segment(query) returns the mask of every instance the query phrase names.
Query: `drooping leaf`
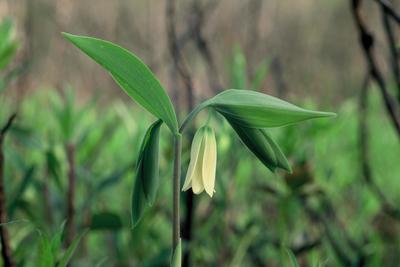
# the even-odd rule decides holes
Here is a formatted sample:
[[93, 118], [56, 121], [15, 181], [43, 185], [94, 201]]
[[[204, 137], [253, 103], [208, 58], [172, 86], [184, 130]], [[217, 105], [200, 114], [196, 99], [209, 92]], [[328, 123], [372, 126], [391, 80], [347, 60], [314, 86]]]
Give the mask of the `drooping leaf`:
[[88, 231], [85, 231], [79, 235], [75, 237], [70, 246], [69, 246], [64, 254], [61, 259], [57, 267], [66, 267], [70, 261], [74, 254], [82, 238], [87, 232]]
[[335, 116], [335, 113], [327, 112], [314, 111], [301, 108], [280, 99], [261, 93], [249, 90], [229, 89], [201, 103], [187, 116], [182, 124], [181, 130], [202, 110], [208, 107], [214, 108], [225, 117], [235, 121], [236, 124], [249, 128], [269, 128], [282, 126], [310, 119]]
[[314, 111], [304, 109], [277, 98], [261, 93], [253, 91], [245, 90], [230, 89], [223, 92], [211, 99], [209, 104], [226, 117], [232, 118], [240, 125], [252, 128], [260, 128], [277, 127], [314, 118], [329, 117], [334, 115], [333, 113]]
[[171, 262], [171, 267], [181, 267], [182, 257], [182, 243], [180, 238], [179, 241], [175, 249], [174, 250]]
[[162, 121], [158, 120], [149, 127], [143, 139], [140, 150], [138, 161], [135, 183], [132, 198], [132, 223], [134, 227], [137, 224], [141, 217], [147, 205], [152, 205], [155, 199], [158, 188], [159, 172], [159, 138], [160, 126], [162, 125]]
[[178, 125], [175, 112], [171, 102], [165, 90], [150, 69], [137, 57], [127, 50], [110, 42], [94, 38], [82, 36], [78, 36], [64, 33], [65, 38], [71, 42], [107, 70], [114, 79], [126, 93], [156, 117], [164, 121], [173, 133], [178, 133]]
[[274, 149], [273, 149], [268, 141], [263, 134], [262, 130], [253, 128], [244, 127], [235, 122], [236, 121], [229, 117], [226, 116], [227, 120], [238, 135], [241, 140], [254, 155], [269, 169], [273, 172], [275, 172], [277, 165], [277, 160]]
[[270, 135], [265, 129], [261, 129], [261, 131], [268, 142], [274, 151], [276, 159], [277, 167], [278, 167], [287, 171], [292, 174], [292, 170], [288, 161], [286, 157], [280, 148], [278, 144], [274, 141]]
[[233, 119], [228, 116], [226, 118], [241, 140], [254, 155], [269, 169], [274, 173], [277, 167], [287, 171], [291, 174], [291, 168], [285, 156], [282, 151], [278, 145], [272, 138], [265, 129], [250, 128], [242, 126]]
[[40, 267], [54, 267], [54, 255], [53, 255], [51, 246], [49, 238], [44, 234], [40, 232], [39, 233], [39, 240], [37, 254], [36, 262], [35, 266]]

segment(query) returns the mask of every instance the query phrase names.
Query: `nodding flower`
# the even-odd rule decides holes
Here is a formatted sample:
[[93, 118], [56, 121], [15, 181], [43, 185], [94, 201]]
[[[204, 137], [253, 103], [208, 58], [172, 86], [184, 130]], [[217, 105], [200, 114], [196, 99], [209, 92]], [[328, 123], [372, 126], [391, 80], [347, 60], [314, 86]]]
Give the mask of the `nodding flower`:
[[191, 148], [190, 161], [184, 185], [183, 186], [182, 191], [186, 191], [191, 188], [195, 194], [200, 194], [205, 190], [208, 195], [212, 197], [214, 192], [217, 155], [217, 149], [214, 131], [210, 126], [204, 126], [198, 129], [194, 137]]

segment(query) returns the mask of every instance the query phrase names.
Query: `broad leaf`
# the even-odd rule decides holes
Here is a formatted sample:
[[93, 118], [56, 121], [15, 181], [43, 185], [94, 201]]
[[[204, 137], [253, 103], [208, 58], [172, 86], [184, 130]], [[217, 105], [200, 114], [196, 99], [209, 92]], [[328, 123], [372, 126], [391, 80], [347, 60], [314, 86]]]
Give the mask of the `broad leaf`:
[[156, 193], [158, 188], [159, 168], [159, 146], [160, 126], [162, 125], [162, 121], [158, 120], [150, 126], [146, 133], [142, 142], [140, 153], [141, 163], [142, 175], [144, 175], [140, 178], [144, 181], [143, 186], [144, 191], [147, 201], [151, 204], [155, 201]]
[[211, 99], [209, 104], [226, 117], [230, 117], [243, 126], [254, 128], [262, 128], [282, 126], [314, 118], [335, 116], [333, 113], [314, 111], [304, 109], [277, 98], [261, 93], [253, 91], [231, 89], [223, 92]]
[[261, 129], [261, 131], [266, 139], [267, 140], [274, 151], [276, 159], [277, 167], [278, 167], [287, 171], [292, 174], [292, 170], [286, 157], [280, 148], [278, 144], [274, 141], [270, 135], [265, 129]]
[[227, 120], [238, 135], [241, 140], [254, 155], [269, 169], [273, 172], [275, 172], [276, 168], [281, 168], [291, 173], [291, 170], [286, 158], [278, 146], [266, 132], [265, 130], [253, 128], [243, 127], [230, 117], [226, 117]]
[[261, 93], [249, 90], [229, 89], [198, 105], [185, 119], [181, 126], [181, 130], [202, 110], [208, 107], [213, 107], [226, 118], [234, 120], [236, 124], [249, 128], [266, 128], [277, 127], [315, 118], [330, 117], [335, 116], [335, 113], [314, 111], [301, 108], [280, 99]]
[[143, 139], [139, 154], [138, 161], [135, 184], [134, 186], [132, 198], [132, 223], [134, 227], [137, 224], [144, 212], [147, 205], [152, 205], [155, 199], [158, 187], [159, 173], [159, 138], [160, 126], [162, 125], [162, 121], [158, 120], [149, 127]]
[[[138, 224], [144, 213], [148, 205], [147, 204], [146, 196], [145, 196], [143, 188], [143, 181], [140, 177], [142, 176], [141, 171], [141, 169], [138, 169], [132, 195], [131, 210], [131, 214], [132, 228], [133, 228]], [[141, 164], [141, 162], [138, 163]]]
[[136, 56], [127, 50], [113, 43], [99, 39], [89, 37], [72, 35], [64, 33], [65, 38], [66, 38], [90, 57], [106, 69], [125, 92], [156, 117], [164, 121], [173, 133], [177, 133], [178, 129], [178, 125], [175, 112], [171, 102], [166, 92], [158, 80], [148, 67]]

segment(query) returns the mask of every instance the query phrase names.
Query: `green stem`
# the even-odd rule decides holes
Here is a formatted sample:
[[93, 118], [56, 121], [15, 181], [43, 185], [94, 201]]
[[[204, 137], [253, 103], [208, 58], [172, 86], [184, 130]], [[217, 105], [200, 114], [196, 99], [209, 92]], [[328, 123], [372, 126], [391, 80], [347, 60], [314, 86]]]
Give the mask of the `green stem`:
[[173, 183], [173, 229], [172, 238], [173, 252], [177, 246], [179, 242], [180, 236], [180, 187], [181, 165], [181, 158], [182, 142], [182, 138], [181, 134], [177, 134], [174, 138], [175, 143], [174, 154], [174, 160]]

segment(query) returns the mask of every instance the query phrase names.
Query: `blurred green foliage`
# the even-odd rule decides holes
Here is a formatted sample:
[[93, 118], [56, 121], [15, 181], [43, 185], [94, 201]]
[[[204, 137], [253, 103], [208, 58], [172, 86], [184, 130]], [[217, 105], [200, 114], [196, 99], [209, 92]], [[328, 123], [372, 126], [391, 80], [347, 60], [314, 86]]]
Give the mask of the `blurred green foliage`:
[[[26, 97], [20, 105], [17, 123], [12, 127], [4, 147], [6, 160], [5, 179], [8, 212], [10, 222], [0, 226], [9, 228], [13, 252], [19, 266], [65, 266], [67, 260], [73, 258], [73, 266], [169, 266], [170, 260], [171, 189], [169, 177], [172, 172], [170, 163], [172, 155], [171, 137], [163, 126], [160, 141], [160, 192], [156, 201], [135, 229], [131, 230], [130, 215], [131, 189], [133, 185], [139, 147], [148, 125], [155, 120], [138, 107], [119, 101], [110, 101], [102, 105], [96, 98], [88, 103], [77, 100], [79, 93], [67, 86], [65, 90], [58, 91], [54, 88], [40, 88]], [[383, 213], [379, 202], [366, 185], [361, 174], [357, 133], [358, 123], [357, 99], [350, 99], [333, 109], [339, 114], [336, 120], [319, 120], [272, 130], [271, 134], [287, 156], [293, 168], [293, 174], [272, 173], [249, 152], [221, 116], [211, 121], [216, 130], [218, 157], [216, 193], [212, 199], [202, 195], [197, 198], [193, 239], [190, 244], [182, 240], [183, 251], [190, 249], [194, 266], [334, 266], [358, 266], [361, 255], [366, 257], [365, 266], [396, 266], [400, 249], [400, 224]], [[370, 142], [374, 176], [378, 185], [392, 203], [400, 203], [400, 184], [396, 179], [399, 172], [400, 144], [386, 117], [378, 95], [373, 93], [370, 98], [369, 129], [372, 137]], [[70, 248], [63, 247], [68, 165], [64, 145], [72, 141], [76, 146], [77, 184], [76, 212], [77, 234]], [[245, 58], [238, 48], [233, 57], [231, 81], [232, 87], [240, 88], [246, 85], [255, 90], [260, 89], [268, 69], [268, 59], [260, 66], [254, 77], [247, 77]], [[4, 98], [1, 103], [1, 123], [14, 109], [12, 101]], [[296, 103], [315, 110], [315, 104], [297, 99]], [[188, 161], [189, 152], [182, 154], [184, 161]]]
[[[339, 115], [336, 120], [311, 121], [304, 124], [275, 129], [270, 132], [282, 147], [293, 167], [293, 174], [271, 173], [240, 142], [233, 131], [221, 117], [211, 121], [217, 132], [218, 158], [216, 194], [212, 199], [199, 195], [195, 215], [194, 237], [190, 246], [195, 266], [256, 266], [260, 263], [280, 265], [287, 261], [287, 252], [281, 253], [281, 245], [293, 250], [302, 266], [343, 266], [326, 234], [327, 228], [352, 260], [356, 261], [357, 254], [348, 239], [362, 247], [369, 256], [368, 266], [377, 266], [395, 259], [398, 243], [398, 224], [380, 212], [380, 204], [366, 186], [360, 173], [357, 137], [357, 102], [350, 100], [337, 109]], [[105, 105], [77, 103], [70, 88], [60, 93], [48, 87], [33, 94], [22, 103], [17, 124], [13, 127], [5, 146], [7, 198], [11, 224], [7, 225], [11, 233], [15, 255], [22, 266], [35, 266], [36, 249], [44, 249], [44, 238], [57, 238], [58, 229], [65, 219], [65, 208], [67, 164], [64, 149], [65, 137], [73, 137], [76, 143], [77, 163], [77, 221], [78, 233], [90, 229], [83, 238], [74, 258], [74, 266], [94, 266], [103, 260], [106, 266], [168, 266], [170, 259], [170, 188], [168, 179], [161, 179], [159, 198], [134, 230], [130, 226], [130, 200], [138, 149], [147, 126], [153, 119], [141, 109], [118, 101]], [[400, 173], [397, 160], [400, 156], [400, 148], [394, 133], [383, 118], [384, 113], [377, 95], [372, 95], [369, 119], [373, 136], [381, 136], [371, 140], [372, 159], [378, 184], [393, 203], [400, 203], [399, 184], [389, 173]], [[172, 171], [169, 163], [172, 151], [170, 136], [164, 127], [161, 140], [160, 177], [169, 177]], [[314, 249], [301, 253], [295, 249], [303, 244], [318, 241]], [[67, 128], [62, 110], [74, 118]], [[36, 229], [40, 229], [42, 234], [38, 235]], [[187, 160], [188, 152], [182, 156]], [[305, 103], [311, 109], [314, 105]]]

